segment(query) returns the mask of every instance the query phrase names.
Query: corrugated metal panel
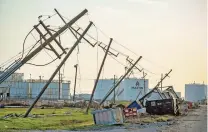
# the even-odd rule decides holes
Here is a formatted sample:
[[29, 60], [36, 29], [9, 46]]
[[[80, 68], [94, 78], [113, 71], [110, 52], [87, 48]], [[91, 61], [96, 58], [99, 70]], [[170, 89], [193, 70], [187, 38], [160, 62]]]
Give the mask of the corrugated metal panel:
[[119, 124], [123, 124], [124, 122], [122, 111], [120, 108], [115, 108], [117, 109], [111, 109], [97, 110], [92, 112], [94, 119], [95, 124], [98, 125], [106, 125]]

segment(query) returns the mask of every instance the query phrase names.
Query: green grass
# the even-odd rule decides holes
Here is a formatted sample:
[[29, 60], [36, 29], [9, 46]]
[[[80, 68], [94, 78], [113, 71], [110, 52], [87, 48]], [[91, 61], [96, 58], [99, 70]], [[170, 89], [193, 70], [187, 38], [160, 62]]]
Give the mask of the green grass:
[[[84, 114], [84, 110], [80, 109], [72, 108], [56, 109], [42, 109], [34, 108], [31, 112], [31, 114], [41, 114], [41, 116], [37, 118], [27, 117], [29, 118], [16, 117], [12, 118], [12, 117], [5, 119], [0, 118], [0, 131], [11, 130], [46, 130], [67, 129], [67, 130], [71, 129], [80, 128], [88, 126], [92, 126], [94, 124], [93, 119], [91, 114]], [[23, 114], [25, 113], [27, 109], [25, 108], [3, 108], [5, 109], [0, 109], [0, 115], [1, 117], [7, 114], [12, 113]], [[63, 113], [70, 111], [72, 115], [67, 115]], [[49, 116], [53, 114], [51, 113], [59, 114], [55, 116]]]
[[160, 122], [165, 122], [169, 120], [170, 119], [174, 118], [174, 116], [170, 115], [156, 115], [152, 117], [148, 116], [149, 117], [142, 117], [140, 118], [141, 122], [146, 123]]

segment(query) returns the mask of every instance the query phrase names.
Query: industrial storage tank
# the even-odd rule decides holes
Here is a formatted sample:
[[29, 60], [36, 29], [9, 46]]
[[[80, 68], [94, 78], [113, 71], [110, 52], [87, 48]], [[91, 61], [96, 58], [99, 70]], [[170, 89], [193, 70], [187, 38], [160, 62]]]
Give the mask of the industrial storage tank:
[[[42, 89], [45, 85], [48, 80], [35, 79], [23, 80], [24, 76], [24, 74], [22, 73], [14, 73], [2, 83], [0, 85], [0, 94], [3, 94], [3, 91], [5, 91], [5, 87], [7, 89], [6, 98], [15, 99], [32, 99], [36, 98]], [[49, 85], [47, 89], [46, 89], [41, 97], [41, 99], [59, 99], [59, 81], [57, 80], [53, 80]], [[70, 81], [62, 80], [60, 87], [60, 99], [70, 99]], [[2, 73], [4, 72], [0, 72], [0, 74]]]
[[[149, 90], [148, 89], [148, 79], [143, 80], [145, 79], [131, 78], [127, 78], [123, 80], [116, 89], [115, 92], [116, 96], [116, 100], [121, 100], [125, 101], [136, 100], [136, 99], [138, 95], [138, 99], [145, 95]], [[98, 82], [94, 95], [94, 99], [99, 100], [104, 98], [104, 97], [107, 93], [114, 85], [114, 79], [100, 79]], [[106, 99], [109, 100], [113, 99], [114, 92], [112, 92], [110, 96]]]
[[123, 99], [120, 98], [120, 100], [123, 100], [132, 101], [137, 99], [135, 98], [139, 99], [145, 95], [148, 91], [148, 81], [147, 79], [143, 80], [145, 79], [131, 78], [126, 78], [122, 83], [122, 87], [124, 90], [123, 95]]
[[188, 101], [193, 102], [197, 102], [207, 98], [207, 85], [203, 84], [197, 84], [193, 83], [195, 84], [185, 84], [185, 100]]
[[[100, 79], [99, 78], [98, 83], [95, 90], [94, 95], [94, 99], [96, 100], [100, 100], [104, 98], [104, 97], [107, 93], [114, 85], [114, 79]], [[113, 97], [113, 92], [107, 99], [107, 100], [111, 100]], [[119, 87], [118, 85], [117, 89]]]

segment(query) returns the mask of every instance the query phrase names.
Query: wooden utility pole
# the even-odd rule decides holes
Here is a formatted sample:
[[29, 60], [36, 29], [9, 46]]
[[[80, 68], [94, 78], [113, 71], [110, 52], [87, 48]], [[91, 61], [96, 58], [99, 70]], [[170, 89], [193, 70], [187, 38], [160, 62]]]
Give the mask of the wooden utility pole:
[[[81, 40], [87, 32], [92, 25], [93, 24], [91, 21], [90, 23], [79, 38], [75, 43], [70, 49], [69, 51], [62, 61], [56, 69], [48, 81], [44, 86], [37, 97], [36, 98], [35, 100], [31, 105], [25, 114], [24, 117], [27, 117], [30, 112], [39, 99], [47, 88], [55, 76], [66, 61], [76, 47], [80, 42]], [[66, 26], [66, 28], [70, 25], [65, 25], [64, 27]]]
[[104, 65], [105, 61], [107, 57], [108, 52], [110, 48], [111, 44], [113, 40], [114, 39], [110, 38], [110, 41], [107, 48], [102, 62], [100, 68], [96, 79], [95, 82], [92, 93], [90, 99], [86, 112], [87, 114], [90, 107], [92, 100], [92, 99], [94, 95], [95, 90], [100, 76], [102, 69]]
[[59, 71], [59, 91], [58, 98], [60, 101], [60, 95], [61, 83], [61, 78], [60, 69]]
[[143, 105], [144, 105], [143, 102], [144, 99], [156, 89], [158, 90], [159, 87], [161, 82], [167, 77], [169, 76], [169, 75], [172, 71], [172, 69], [166, 74], [165, 75], [157, 84], [151, 91], [146, 94], [140, 99], [139, 100], [142, 104]]
[[163, 78], [163, 74], [161, 74], [161, 92], [162, 90], [162, 84]]
[[[115, 87], [116, 77], [114, 74], [114, 87]], [[115, 89], [114, 90], [114, 104], [115, 102], [115, 95], [116, 97]]]
[[74, 88], [73, 101], [75, 101], [75, 97], [76, 87], [77, 73], [77, 68], [78, 64], [76, 64], [75, 66], [74, 64], [75, 70], [75, 75]]
[[102, 100], [99, 105], [102, 105], [109, 96], [114, 90], [122, 81], [130, 72], [142, 57], [141, 55], [135, 62], [128, 70], [121, 78], [121, 79], [118, 80], [114, 87], [110, 89], [110, 91], [106, 94]]
[[144, 72], [143, 70], [143, 77], [142, 77], [144, 80], [144, 96], [146, 92], [145, 89], [145, 82], [146, 82], [145, 78], [147, 74], [145, 73]]

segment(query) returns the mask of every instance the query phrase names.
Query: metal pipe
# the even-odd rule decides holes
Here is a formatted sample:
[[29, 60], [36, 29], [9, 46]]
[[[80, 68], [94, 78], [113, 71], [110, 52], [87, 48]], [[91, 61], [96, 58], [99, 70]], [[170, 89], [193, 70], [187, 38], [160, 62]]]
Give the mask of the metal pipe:
[[100, 68], [96, 79], [95, 82], [92, 93], [90, 99], [86, 112], [87, 114], [88, 112], [88, 111], [90, 107], [92, 100], [92, 99], [94, 95], [95, 90], [100, 76], [101, 72], [105, 62], [109, 49], [113, 40], [114, 39], [110, 38], [110, 41], [107, 48], [102, 62]]
[[137, 60], [128, 70], [123, 76], [116, 84], [109, 92], [107, 95], [106, 93], [106, 95], [100, 103], [101, 106], [108, 97], [114, 90], [122, 81], [129, 73], [133, 68], [139, 61], [142, 57], [141, 55]]
[[27, 111], [25, 115], [23, 116], [26, 117], [27, 117], [30, 112], [39, 99], [47, 88], [48, 86], [51, 82], [57, 73], [68, 58], [76, 47], [80, 42], [83, 37], [87, 32], [93, 23], [91, 21], [90, 23], [83, 33], [72, 47], [65, 57], [60, 64], [56, 69], [55, 71], [50, 78], [41, 91], [33, 103]]

